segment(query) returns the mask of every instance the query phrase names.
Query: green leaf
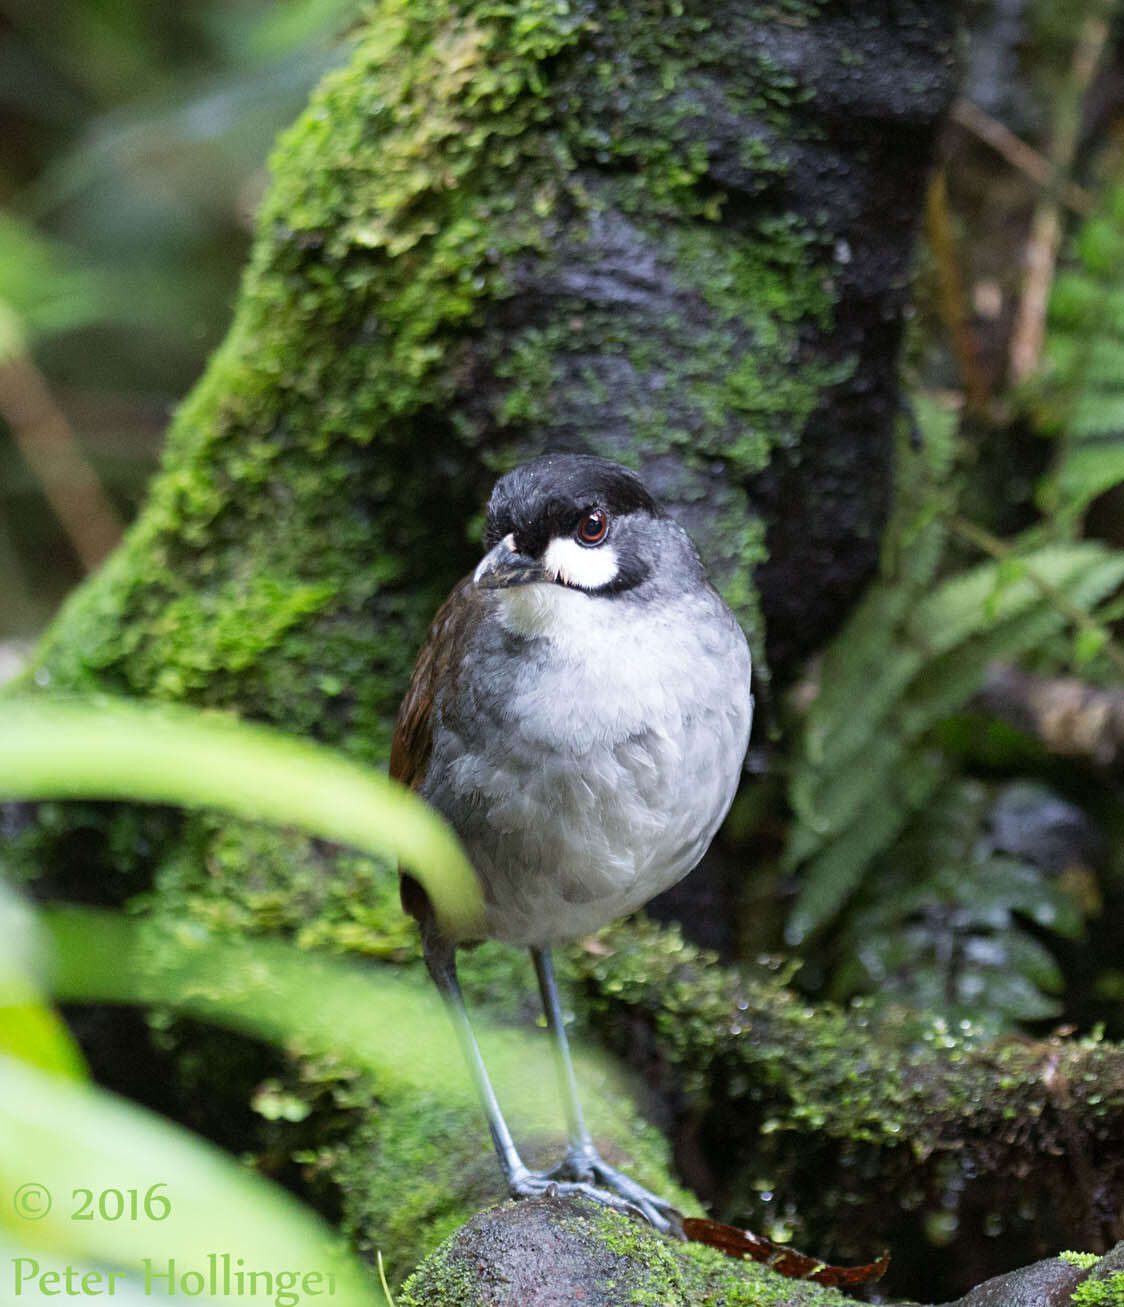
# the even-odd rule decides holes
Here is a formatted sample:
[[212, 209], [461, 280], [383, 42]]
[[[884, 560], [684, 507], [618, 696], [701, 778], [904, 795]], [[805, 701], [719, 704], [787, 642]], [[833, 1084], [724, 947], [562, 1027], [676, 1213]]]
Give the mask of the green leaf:
[[879, 794], [847, 829], [833, 840], [805, 866], [802, 888], [786, 928], [786, 938], [790, 944], [799, 944], [832, 919], [863, 878], [873, 858], [885, 849], [902, 830], [910, 814], [923, 804], [944, 776], [943, 760], [928, 751], [905, 761], [898, 772], [895, 785]]
[[[281, 940], [237, 940], [211, 933], [197, 923], [127, 916], [110, 911], [62, 905], [45, 908], [40, 915], [54, 959], [48, 990], [59, 1001], [158, 1005], [249, 1035], [303, 1051], [346, 1056], [347, 1064], [369, 1072], [379, 1089], [422, 1092], [440, 1084], [443, 1097], [472, 1103], [475, 1094], [437, 992], [424, 976], [312, 954]], [[528, 1047], [524, 1032], [476, 1030], [498, 1093], [520, 1106], [520, 1116], [534, 1128], [543, 1128], [557, 1116], [557, 1101], [547, 1048]]]
[[944, 1013], [949, 1020], [986, 1018], [991, 1026], [1055, 1016], [1062, 973], [1044, 941], [1029, 934], [1027, 924], [1076, 941], [1084, 932], [1084, 913], [1079, 903], [1048, 870], [994, 850], [992, 828], [994, 793], [980, 782], [953, 778], [919, 808], [894, 846], [879, 859], [847, 918], [836, 944], [841, 959], [832, 979], [832, 997], [843, 1001], [857, 993], [872, 994], [874, 1002], [902, 1004]]
[[[992, 661], [1016, 659], [1067, 626], [1072, 608], [1089, 610], [1124, 581], [1124, 554], [1093, 542], [1042, 545], [1003, 562], [988, 562], [953, 577], [922, 595], [901, 578], [884, 581], [871, 591], [826, 654], [821, 673], [820, 691], [805, 721], [800, 753], [790, 775], [789, 798], [795, 817], [785, 855], [786, 866], [802, 870], [803, 885], [789, 922], [789, 940], [798, 943], [828, 924], [895, 841], [943, 774], [941, 765], [930, 766], [926, 738], [941, 721], [962, 708], [980, 688]], [[1063, 593], [1067, 607], [1060, 606], [1052, 591]]]
[[896, 731], [889, 730], [875, 735], [863, 750], [856, 764], [829, 771], [803, 771], [790, 788], [791, 805], [803, 822], [814, 829], [823, 841], [833, 838], [850, 823], [858, 811], [881, 797], [903, 765], [904, 743]]
[[1074, 638], [1074, 661], [1079, 665], [1090, 662], [1100, 653], [1107, 643], [1109, 633], [1103, 626], [1094, 628], [1082, 628], [1077, 631]]
[[0, 881], [0, 938], [6, 942], [0, 953], [0, 1056], [7, 1056], [50, 1073], [81, 1080], [86, 1074], [84, 1059], [64, 1023], [44, 1001], [40, 991], [40, 981], [48, 966], [49, 940], [30, 907]]
[[0, 704], [0, 799], [99, 798], [207, 806], [245, 817], [274, 822], [403, 862], [424, 886], [441, 920], [455, 934], [470, 934], [482, 908], [477, 879], [454, 835], [435, 812], [402, 786], [327, 749], [277, 732], [190, 710], [108, 700], [88, 701], [30, 698]]
[[[126, 1272], [131, 1290], [151, 1299], [167, 1288], [168, 1280], [145, 1281], [145, 1269], [159, 1277], [174, 1260], [176, 1276], [199, 1271], [208, 1291], [212, 1263], [217, 1268], [219, 1293], [207, 1293], [207, 1302], [244, 1303], [246, 1293], [223, 1292], [222, 1258], [229, 1253], [231, 1269], [270, 1271], [276, 1291], [279, 1275], [291, 1276], [290, 1290], [307, 1274], [320, 1274], [319, 1287], [324, 1293], [332, 1275], [332, 1307], [368, 1307], [385, 1299], [376, 1281], [342, 1250], [340, 1236], [281, 1189], [243, 1168], [216, 1148], [136, 1106], [93, 1087], [50, 1075], [0, 1056], [0, 1203], [0, 1224], [24, 1261], [9, 1268], [28, 1277], [20, 1297], [36, 1292], [33, 1268], [73, 1264], [82, 1273], [116, 1268]], [[22, 1194], [36, 1214], [51, 1204], [43, 1216], [22, 1220], [15, 1196]], [[123, 1218], [100, 1219], [103, 1196], [111, 1213], [122, 1203]], [[178, 1292], [190, 1294], [195, 1280], [183, 1281]]]
[[1065, 499], [1086, 503], [1124, 479], [1124, 440], [1118, 443], [1102, 443], [1077, 446], [1072, 449], [1059, 470], [1056, 481], [1057, 493]]
[[[922, 647], [936, 653], [950, 649], [994, 622], [1014, 616], [1032, 605], [1044, 603], [1042, 590], [1031, 578], [1031, 573], [1055, 588], [1063, 590], [1084, 572], [1113, 558], [1110, 552], [1094, 541], [1065, 545], [1049, 545], [1021, 556], [1023, 575], [999, 589], [997, 602], [990, 602], [998, 587], [1000, 563], [985, 563], [946, 582], [918, 607], [909, 631]], [[1116, 564], [1124, 575], [1124, 555], [1118, 555]]]
[[1118, 182], [1106, 189], [1102, 209], [1085, 221], [1074, 244], [1080, 266], [1060, 270], [1051, 295], [1045, 351], [1048, 366], [1038, 395], [1041, 425], [1060, 436], [1054, 467], [1039, 493], [1039, 502], [1059, 527], [1080, 518], [1095, 497], [1124, 480], [1124, 278], [1119, 253], [1124, 247], [1124, 186]]
[[104, 279], [81, 266], [77, 256], [65, 247], [39, 233], [29, 224], [10, 213], [0, 210], [0, 303], [18, 326], [16, 334], [32, 338], [83, 325], [95, 319], [104, 311], [107, 300]]

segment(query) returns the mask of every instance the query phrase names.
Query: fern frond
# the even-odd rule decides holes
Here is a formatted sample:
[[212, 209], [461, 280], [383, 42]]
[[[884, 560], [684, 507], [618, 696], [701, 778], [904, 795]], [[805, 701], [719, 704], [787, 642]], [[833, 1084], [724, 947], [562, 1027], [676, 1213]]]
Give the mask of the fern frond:
[[[890, 784], [869, 795], [869, 801], [848, 811], [848, 820], [830, 840], [815, 832], [814, 853], [804, 864], [802, 890], [787, 923], [786, 938], [790, 944], [799, 944], [823, 924], [833, 918], [864, 877], [875, 857], [885, 851], [902, 831], [912, 814], [924, 805], [946, 775], [944, 756], [931, 749], [902, 757], [898, 769], [881, 778]], [[794, 833], [789, 855], [800, 852], [801, 844]]]
[[980, 782], [960, 779], [948, 782], [919, 810], [891, 851], [878, 861], [875, 875], [848, 918], [839, 945], [842, 958], [833, 978], [832, 996], [843, 1000], [856, 993], [874, 993], [876, 1003], [892, 1002], [944, 1013], [952, 1020], [968, 1017], [977, 1022], [987, 1013], [992, 1024], [1045, 1019], [1057, 1015], [1062, 978], [1059, 966], [1043, 941], [1028, 932], [1027, 922], [1072, 939], [1080, 938], [1084, 927], [1083, 909], [1048, 870], [997, 850], [990, 826], [994, 797]]
[[1058, 436], [1058, 450], [1053, 469], [1042, 488], [1040, 502], [1059, 524], [1078, 521], [1094, 498], [1124, 479], [1124, 182], [1107, 189], [1101, 209], [1084, 222], [1074, 242], [1075, 265], [1056, 278], [1050, 301], [1044, 370], [1038, 401], [1040, 426]]
[[[789, 798], [794, 817], [785, 857], [787, 867], [800, 870], [803, 884], [787, 928], [791, 942], [800, 942], [832, 920], [865, 877], [873, 862], [890, 848], [948, 773], [948, 766], [930, 742], [934, 728], [978, 693], [992, 661], [1014, 661], [1045, 644], [1073, 622], [1096, 628], [1089, 611], [1124, 582], [1124, 554], [1092, 541], [1050, 543], [1020, 552], [1002, 544], [1003, 558], [982, 563], [933, 587], [932, 577], [945, 526], [932, 519], [919, 526], [917, 504], [908, 491], [895, 517], [887, 575], [867, 595], [826, 654], [821, 671], [819, 694], [808, 712], [789, 781]], [[913, 540], [925, 539], [932, 549], [921, 568], [906, 566], [901, 542], [911, 531]]]

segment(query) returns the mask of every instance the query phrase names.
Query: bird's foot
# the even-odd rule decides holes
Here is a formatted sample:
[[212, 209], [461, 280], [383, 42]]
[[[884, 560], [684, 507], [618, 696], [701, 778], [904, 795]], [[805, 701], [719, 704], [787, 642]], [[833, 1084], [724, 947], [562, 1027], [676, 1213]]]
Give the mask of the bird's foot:
[[[675, 1209], [619, 1173], [601, 1164], [605, 1172], [614, 1177], [618, 1185], [607, 1184], [603, 1187], [586, 1179], [568, 1179], [563, 1176], [573, 1174], [565, 1161], [559, 1168], [545, 1173], [525, 1171], [512, 1177], [509, 1183], [510, 1194], [516, 1198], [551, 1196], [580, 1196], [626, 1214], [641, 1217], [660, 1232], [682, 1240], [681, 1214]], [[594, 1179], [601, 1180], [601, 1171], [594, 1169], [590, 1173]]]
[[640, 1216], [661, 1232], [683, 1240], [682, 1215], [675, 1207], [603, 1161], [594, 1149], [570, 1150], [561, 1164], [549, 1173], [528, 1172], [512, 1181], [511, 1190], [514, 1196], [521, 1197], [549, 1193], [582, 1195], [611, 1208]]

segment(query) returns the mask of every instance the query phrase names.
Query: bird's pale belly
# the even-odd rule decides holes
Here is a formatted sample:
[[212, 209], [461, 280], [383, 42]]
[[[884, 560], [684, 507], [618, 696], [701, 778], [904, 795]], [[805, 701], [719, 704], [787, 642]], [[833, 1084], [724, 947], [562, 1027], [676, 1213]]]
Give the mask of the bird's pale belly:
[[457, 830], [482, 884], [486, 905], [485, 935], [521, 944], [546, 945], [582, 936], [637, 908], [687, 874], [703, 854], [733, 799], [748, 739], [751, 715], [749, 652], [740, 629], [712, 591], [704, 590], [653, 617], [645, 607], [577, 594], [558, 586], [526, 586], [504, 594], [503, 616], [472, 649], [477, 678], [434, 703], [433, 752], [421, 792]]
[[430, 797], [456, 827], [485, 890], [487, 936], [522, 944], [549, 944], [586, 934], [635, 909], [682, 878], [698, 862], [730, 805], [738, 779], [748, 726], [747, 714], [735, 705], [702, 705], [673, 732], [649, 729], [588, 742], [589, 747], [563, 747], [544, 753], [540, 739], [505, 734], [503, 745], [463, 751], [446, 769], [443, 782]]

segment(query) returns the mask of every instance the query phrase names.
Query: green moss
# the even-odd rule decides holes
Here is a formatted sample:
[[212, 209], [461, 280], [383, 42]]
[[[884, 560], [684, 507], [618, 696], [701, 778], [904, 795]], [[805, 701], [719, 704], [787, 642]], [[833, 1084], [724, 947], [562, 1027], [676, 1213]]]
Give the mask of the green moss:
[[[620, 7], [599, 24], [562, 0], [463, 7], [448, 0], [385, 0], [355, 35], [350, 63], [327, 78], [304, 115], [279, 144], [231, 334], [173, 424], [164, 467], [138, 524], [108, 566], [74, 598], [38, 653], [37, 680], [68, 689], [106, 689], [228, 706], [320, 736], [373, 761], [385, 756], [392, 710], [426, 619], [472, 550], [453, 551], [426, 531], [438, 502], [444, 519], [470, 520], [486, 486], [433, 480], [434, 465], [479, 429], [459, 373], [460, 341], [485, 325], [488, 307], [510, 295], [514, 261], [552, 257], [562, 202], [573, 216], [610, 206], [631, 213], [649, 237], [666, 232], [664, 259], [706, 307], [711, 323], [687, 353], [672, 351], [664, 404], [642, 385], [630, 413], [640, 453], [673, 449], [697, 470], [719, 457], [738, 475], [759, 472], [776, 446], [792, 447], [819, 393], [839, 377], [800, 363], [798, 327], [827, 321], [833, 297], [812, 234], [793, 219], [761, 217], [750, 233], [720, 226], [721, 196], [707, 182], [708, 148], [699, 133], [700, 88], [722, 74], [730, 50], [705, 14], [670, 0]], [[582, 427], [593, 442], [610, 387], [595, 374], [559, 378], [560, 358], [618, 348], [642, 377], [657, 364], [643, 353], [648, 332], [594, 310], [576, 331], [562, 312], [497, 343], [497, 372], [506, 386], [493, 415], [502, 428], [549, 430], [561, 386], [583, 391]], [[744, 503], [731, 503], [719, 531], [703, 543], [748, 627], [760, 626], [747, 574], [761, 555], [761, 533]], [[790, 75], [759, 51], [746, 85], [778, 115], [803, 97]], [[752, 151], [761, 176], [785, 164], [762, 137]], [[606, 180], [592, 189], [578, 170], [592, 162]], [[668, 321], [671, 339], [686, 325]]]
[[1096, 1253], [1065, 1250], [1058, 1254], [1059, 1258], [1068, 1264], [1079, 1269], [1090, 1270], [1100, 1259], [1101, 1255]]
[[[449, 562], [426, 569], [425, 522], [416, 520], [418, 475], [358, 455], [367, 443], [393, 448], [405, 419], [441, 402], [453, 389], [450, 337], [502, 290], [502, 258], [543, 241], [532, 196], [550, 175], [534, 125], [547, 112], [540, 63], [577, 39], [583, 23], [564, 3], [482, 5], [463, 21], [452, 4], [388, 4], [358, 36], [350, 65], [326, 80], [302, 120], [283, 138], [274, 160], [274, 182], [259, 219], [259, 235], [230, 336], [175, 421], [162, 474], [135, 529], [108, 567], [74, 599], [40, 651], [37, 679], [70, 688], [105, 688], [227, 705], [338, 741], [364, 757], [386, 756], [387, 719], [420, 631], [448, 576]], [[398, 597], [407, 557], [434, 579], [434, 590]]]
[[1124, 1272], [1117, 1272], [1102, 1279], [1087, 1279], [1077, 1286], [1070, 1300], [1080, 1307], [1122, 1307], [1124, 1303]]
[[[604, 1286], [605, 1297], [612, 1302], [628, 1302], [636, 1307], [663, 1307], [673, 1295], [687, 1301], [684, 1295], [686, 1287], [679, 1263], [670, 1242], [656, 1237], [634, 1220], [610, 1210], [596, 1211], [592, 1214], [593, 1237], [620, 1260], [620, 1267]], [[583, 1214], [583, 1218], [575, 1218], [584, 1239], [589, 1237], [590, 1217]]]
[[680, 1255], [683, 1276], [688, 1290], [687, 1302], [694, 1307], [770, 1307], [774, 1304], [800, 1304], [804, 1307], [836, 1307], [850, 1300], [844, 1295], [808, 1281], [792, 1281], [762, 1265], [733, 1261], [720, 1250], [690, 1243]]
[[395, 1283], [433, 1249], [483, 1207], [505, 1197], [502, 1178], [480, 1110], [458, 1096], [451, 1104], [436, 1093], [383, 1104], [357, 1128], [335, 1169], [335, 1178], [344, 1197], [343, 1228], [360, 1252], [372, 1259], [380, 1251]]
[[[348, 1149], [335, 1158], [333, 1174], [343, 1196], [343, 1227], [360, 1250], [372, 1258], [380, 1250], [397, 1282], [480, 1210], [507, 1197], [505, 1187], [480, 1107], [460, 1086], [451, 1086], [425, 1094], [400, 1095], [379, 1104], [349, 1137]], [[616, 1084], [609, 1088], [604, 1069], [578, 1055], [577, 1070], [581, 1084], [592, 1091], [586, 1095], [591, 1130], [600, 1141], [606, 1158], [641, 1183], [689, 1211], [696, 1209], [691, 1196], [669, 1179], [666, 1142], [652, 1127], [641, 1122]], [[556, 1166], [566, 1148], [559, 1103], [556, 1129], [529, 1126], [525, 1105], [517, 1091], [519, 1080], [497, 1079], [497, 1090], [523, 1159], [534, 1169]]]
[[[618, 239], [637, 241], [636, 260], [656, 257], [660, 279], [677, 288], [654, 323], [649, 306], [630, 305], [626, 292], [606, 306], [560, 295], [554, 321], [532, 324], [494, 342], [491, 366], [507, 383], [499, 418], [517, 436], [516, 450], [501, 450], [488, 461], [496, 472], [550, 447], [549, 432], [565, 427], [592, 433], [623, 423], [628, 442], [591, 435], [603, 453], [634, 465], [672, 453], [681, 478], [673, 493], [679, 505], [700, 507], [690, 524], [714, 579], [751, 638], [760, 675], [765, 673], [764, 634], [753, 579], [754, 567], [765, 559], [764, 527], [742, 487], [777, 458], [799, 458], [799, 434], [827, 389], [848, 379], [855, 360], [830, 365], [805, 357], [800, 333], [830, 324], [835, 295], [821, 239], [796, 219], [760, 219], [751, 237], [706, 220], [669, 226], [652, 221], [650, 212]], [[597, 260], [578, 238], [560, 246], [553, 262], [543, 255], [547, 279], [565, 282], [565, 271]], [[590, 207], [627, 208], [627, 184], [614, 179], [586, 198]], [[727, 474], [720, 483], [712, 473], [719, 465]]]
[[[433, 1253], [424, 1266], [404, 1284], [395, 1298], [395, 1307], [455, 1307], [479, 1300], [478, 1277], [466, 1263], [453, 1260], [444, 1245]], [[438, 1296], [434, 1296], [433, 1285], [439, 1285]]]
[[[980, 1032], [961, 1022], [954, 1030], [941, 1016], [896, 1011], [878, 1014], [856, 1002], [847, 1011], [828, 1005], [810, 1007], [786, 986], [787, 974], [741, 973], [715, 965], [714, 956], [685, 942], [679, 930], [640, 922], [603, 931], [598, 955], [574, 954], [578, 969], [592, 983], [587, 991], [594, 1023], [610, 1021], [616, 1003], [651, 1018], [662, 1054], [682, 1069], [686, 1090], [705, 1099], [713, 1089], [716, 1072], [726, 1078], [739, 1070], [770, 1087], [771, 1115], [761, 1124], [763, 1134], [796, 1128], [857, 1142], [894, 1146], [905, 1137], [922, 1153], [939, 1147], [949, 1119], [963, 1110], [979, 1113], [985, 1084], [994, 1089], [996, 1065], [1008, 1074], [1010, 1089], [1029, 1090], [1043, 1107], [1049, 1092], [1040, 1085], [1035, 1054], [1013, 1044], [995, 1048]], [[940, 1078], [943, 1112], [932, 1113], [932, 1079]], [[1092, 1039], [1074, 1046], [1095, 1062], [1102, 1046]], [[1104, 1111], [1099, 1101], [1090, 1110]]]
[[[763, 531], [745, 487], [776, 455], [794, 458], [807, 416], [845, 370], [809, 363], [801, 332], [829, 326], [836, 292], [826, 273], [830, 234], [764, 204], [730, 222], [702, 129], [709, 95], [721, 88], [731, 111], [758, 114], [754, 137], [738, 149], [765, 191], [788, 168], [789, 113], [807, 94], [763, 49], [746, 63], [698, 5], [642, 0], [598, 15], [562, 0], [461, 4], [448, 0], [382, 0], [353, 35], [348, 63], [328, 78], [276, 150], [253, 253], [228, 337], [175, 417], [162, 468], [139, 519], [109, 563], [74, 596], [41, 645], [28, 683], [69, 691], [108, 691], [183, 700], [280, 724], [380, 765], [388, 753], [391, 720], [427, 623], [452, 581], [472, 563], [490, 474], [546, 446], [574, 440], [629, 461], [671, 452], [681, 473], [680, 500], [725, 593], [761, 648], [761, 627], [749, 571], [764, 556]], [[214, 818], [83, 807], [80, 818], [48, 805], [12, 858], [37, 875], [74, 862], [68, 837], [78, 829], [102, 898], [234, 933], [281, 933], [310, 948], [345, 949], [410, 965], [417, 958], [414, 931], [398, 909], [395, 871], [292, 834]], [[306, 1166], [344, 1195], [351, 1229], [369, 1245], [388, 1237], [402, 1267], [481, 1200], [449, 1187], [479, 1166], [495, 1184], [495, 1164], [474, 1108], [447, 1120], [438, 1104], [366, 1103], [346, 1069], [297, 1062], [259, 1102], [274, 1113], [268, 1147], [317, 1159]], [[597, 233], [607, 215], [650, 256], [670, 290], [662, 317], [576, 293], [536, 304], [518, 331], [503, 317], [525, 290], [518, 277], [584, 264], [604, 273]], [[534, 999], [524, 958], [485, 948], [464, 961], [467, 993], [515, 1020]], [[721, 1040], [727, 1017], [714, 979], [704, 1007], [693, 1014], [677, 981], [672, 998], [685, 1029], [664, 1031], [679, 1055]], [[667, 1185], [661, 1144], [623, 1108], [606, 1120], [608, 1137], [626, 1139], [653, 1188]], [[772, 8], [784, 25], [804, 20], [816, 6], [791, 0]], [[643, 970], [656, 969], [668, 939], [652, 939]], [[820, 1084], [797, 1111], [819, 1112]]]
[[[667, 1240], [642, 1223], [587, 1202], [578, 1201], [542, 1214], [541, 1234], [534, 1247], [522, 1247], [520, 1241], [531, 1236], [517, 1229], [503, 1229], [503, 1210], [483, 1213], [469, 1230], [453, 1235], [425, 1261], [397, 1295], [398, 1307], [479, 1307], [495, 1300], [496, 1277], [525, 1256], [541, 1264], [541, 1276], [554, 1285], [556, 1292], [580, 1291], [581, 1300], [645, 1307], [835, 1307], [848, 1300], [841, 1294], [806, 1281], [793, 1281], [761, 1265], [731, 1259], [717, 1249]], [[482, 1266], [473, 1254], [491, 1241], [498, 1249], [499, 1270], [491, 1259]]]
[[[597, 450], [630, 461], [671, 452], [682, 471], [679, 492], [718, 584], [750, 632], [761, 668], [763, 636], [751, 568], [765, 557], [764, 532], [744, 487], [780, 450], [797, 457], [798, 434], [822, 392], [842, 375], [803, 359], [800, 330], [830, 322], [834, 292], [825, 271], [826, 238], [793, 217], [762, 212], [727, 228], [699, 125], [703, 90], [727, 82], [728, 41], [695, 6], [661, 0], [620, 7], [597, 23], [562, 0], [463, 7], [448, 0], [385, 0], [356, 31], [348, 64], [327, 78], [300, 121], [281, 139], [231, 333], [174, 419], [163, 465], [140, 518], [110, 562], [74, 596], [45, 639], [25, 683], [69, 691], [107, 691], [192, 701], [277, 723], [335, 744], [374, 764], [386, 759], [393, 713], [427, 622], [454, 578], [471, 564], [489, 475], [577, 430]], [[161, 869], [156, 903], [233, 929], [298, 931], [302, 942], [393, 956], [405, 954], [405, 927], [393, 925], [393, 873], [364, 872], [303, 841], [192, 818], [177, 845], [173, 821], [117, 864], [137, 832], [137, 820], [121, 810], [97, 814], [98, 847], [114, 850], [106, 898], [125, 898]], [[520, 331], [497, 328], [490, 314], [513, 293], [512, 269], [597, 265], [596, 221], [623, 212], [677, 292], [660, 323], [615, 306], [562, 298]], [[762, 54], [737, 77], [778, 114], [804, 94]], [[35, 876], [51, 842], [44, 830], [6, 854], [15, 874]], [[479, 371], [496, 378], [483, 449], [474, 386]], [[754, 147], [754, 167], [784, 169], [765, 133]]]
[[947, 1195], [973, 1192], [1002, 1207], [1017, 1182], [1021, 1220], [1033, 1220], [1036, 1206], [1056, 1203], [1048, 1180], [1025, 1178], [1034, 1157], [1073, 1147], [1075, 1138], [1095, 1139], [1124, 1103], [1124, 1052], [1094, 1037], [1057, 1043], [1050, 1053], [1072, 1095], [1061, 1109], [1043, 1069], [1041, 1045], [993, 1041], [965, 1021], [951, 1025], [941, 1017], [861, 1004], [811, 1007], [786, 987], [785, 973], [720, 968], [713, 956], [684, 942], [678, 931], [636, 923], [601, 933], [597, 955], [574, 951], [571, 963], [585, 979], [590, 1019], [599, 1035], [622, 1049], [642, 1043], [665, 1068], [664, 1094], [683, 1095], [703, 1120], [720, 1130], [726, 1156], [753, 1160], [721, 1177], [725, 1212], [785, 1243], [845, 1250], [839, 1260], [863, 1260], [871, 1250], [855, 1239], [856, 1212], [877, 1212], [871, 1220], [902, 1221], [895, 1198], [892, 1215], [884, 1215], [870, 1179], [901, 1198], [901, 1209], [916, 1213], [916, 1231], [957, 1218]]
[[251, 935], [273, 934], [291, 937], [300, 947], [349, 953], [396, 962], [412, 961], [420, 955], [416, 928], [400, 906], [397, 872], [379, 860], [345, 850], [336, 850], [298, 832], [202, 813], [187, 816], [173, 845], [158, 865], [152, 890], [133, 898], [132, 907], [171, 921], [195, 920], [220, 933]]

